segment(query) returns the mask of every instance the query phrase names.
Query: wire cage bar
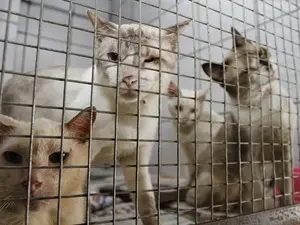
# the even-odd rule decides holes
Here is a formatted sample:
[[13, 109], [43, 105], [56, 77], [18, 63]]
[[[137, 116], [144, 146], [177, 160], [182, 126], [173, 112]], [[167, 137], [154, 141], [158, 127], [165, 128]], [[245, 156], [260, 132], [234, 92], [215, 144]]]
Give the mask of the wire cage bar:
[[0, 126], [0, 225], [22, 224], [144, 224], [300, 224], [300, 214], [298, 204], [300, 200], [299, 151], [299, 105], [298, 80], [300, 56], [300, 41], [299, 2], [295, 0], [228, 0], [124, 1], [102, 0], [1, 0], [0, 5], [0, 59], [1, 63], [0, 96], [1, 103]]

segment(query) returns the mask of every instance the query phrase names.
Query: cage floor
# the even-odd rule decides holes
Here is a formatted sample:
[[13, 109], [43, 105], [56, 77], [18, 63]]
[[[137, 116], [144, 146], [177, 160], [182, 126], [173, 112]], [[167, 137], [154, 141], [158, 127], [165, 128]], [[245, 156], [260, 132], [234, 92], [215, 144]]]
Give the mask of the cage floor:
[[211, 225], [300, 225], [300, 206], [298, 205], [294, 205], [296, 206], [292, 206], [268, 211], [254, 214], [250, 215], [233, 218], [223, 221], [208, 223]]
[[[223, 221], [219, 221], [208, 223], [214, 225], [300, 225], [300, 207], [292, 207], [287, 209], [275, 210], [267, 212], [245, 216], [237, 217], [229, 219]], [[160, 224], [167, 225], [176, 225], [174, 224], [186, 225], [195, 224], [194, 217], [185, 215], [186, 216], [177, 216], [177, 213], [166, 213], [168, 212], [161, 209]], [[135, 217], [135, 213], [125, 213], [115, 217], [115, 225], [132, 225], [136, 224], [134, 217]], [[92, 221], [101, 224], [109, 225], [113, 224], [112, 219], [113, 221], [112, 215], [108, 216], [97, 216], [97, 214], [92, 214]], [[199, 224], [210, 221], [210, 217], [209, 212], [203, 211], [202, 216], [198, 217], [197, 222]], [[214, 219], [225, 219], [221, 216]], [[140, 219], [137, 224], [142, 225]]]
[[[300, 225], [300, 206], [297, 205], [292, 207], [265, 212], [246, 216], [236, 217], [236, 214], [229, 214], [228, 216], [233, 218], [218, 222], [213, 222], [210, 224], [231, 225], [246, 225], [250, 224], [257, 225]], [[113, 224], [113, 217], [112, 192], [113, 188], [111, 175], [100, 179], [98, 178], [92, 181], [92, 193], [101, 192], [103, 193], [99, 196], [108, 196], [110, 200], [107, 201], [105, 206], [93, 211], [91, 218], [93, 222], [108, 225]], [[190, 224], [195, 224], [195, 212], [192, 206], [180, 201], [178, 206], [176, 202], [162, 206], [160, 210], [160, 224], [170, 225], [177, 224], [185, 225]], [[130, 225], [136, 224], [135, 218], [136, 214], [134, 205], [130, 200], [129, 194], [119, 194], [116, 199], [115, 204], [115, 224]], [[196, 214], [197, 216], [197, 223], [201, 224], [202, 223], [211, 221], [211, 216], [210, 211], [198, 209]], [[161, 187], [165, 187], [169, 186], [176, 187], [177, 179], [170, 177], [161, 177], [160, 181]], [[116, 177], [116, 191], [121, 193], [127, 189], [122, 175]], [[226, 215], [223, 213], [214, 213], [214, 220], [226, 219]], [[157, 180], [157, 176], [153, 175], [152, 179], [154, 187]], [[164, 201], [166, 195], [161, 195], [161, 201]], [[180, 180], [180, 186], [184, 184], [185, 180]], [[137, 224], [141, 224], [140, 220]], [[177, 215], [178, 212], [179, 218]]]

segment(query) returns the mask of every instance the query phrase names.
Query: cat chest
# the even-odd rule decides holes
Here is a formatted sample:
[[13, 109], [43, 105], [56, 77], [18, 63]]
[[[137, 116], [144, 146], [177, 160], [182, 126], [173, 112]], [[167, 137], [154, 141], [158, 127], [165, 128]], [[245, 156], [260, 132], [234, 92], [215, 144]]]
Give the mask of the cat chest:
[[196, 127], [197, 127], [195, 131], [195, 129], [190, 129], [187, 133], [184, 129], [180, 130], [180, 140], [185, 141], [194, 141], [196, 140], [200, 142], [200, 143], [203, 142], [212, 140], [213, 138], [220, 129], [222, 126], [222, 124], [206, 122], [199, 122]]
[[236, 121], [240, 120], [239, 121], [244, 124], [255, 124], [272, 125], [279, 126], [281, 122], [286, 120], [287, 114], [292, 113], [297, 111], [293, 107], [293, 103], [291, 103], [289, 99], [282, 97], [278, 95], [272, 95], [258, 102], [260, 104], [254, 105], [251, 107], [248, 105], [241, 105], [238, 110], [237, 108], [233, 108], [232, 111], [234, 113]]
[[[153, 135], [155, 134], [157, 126], [157, 119], [153, 118], [144, 118], [142, 117], [138, 119], [137, 117], [119, 117], [118, 121], [117, 132], [118, 136], [123, 139], [153, 139]], [[114, 129], [112, 130], [115, 130], [115, 126]]]
[[[196, 133], [195, 135], [195, 130], [188, 132], [190, 133], [185, 133], [181, 132], [180, 135], [180, 141], [181, 147], [184, 152], [191, 157], [195, 157], [195, 148], [196, 150], [196, 154], [197, 156], [201, 154], [205, 153], [205, 151], [209, 149], [206, 148], [211, 144], [211, 140], [213, 140], [215, 136], [218, 132], [222, 126], [223, 125], [219, 125], [215, 124], [213, 125], [208, 122], [200, 122], [197, 127]], [[196, 145], [195, 147], [195, 143], [197, 143]]]
[[239, 112], [236, 112], [234, 116], [236, 121], [238, 121], [243, 125], [258, 124], [271, 125], [271, 124], [275, 125], [279, 125], [280, 123], [281, 118], [281, 114], [278, 110], [274, 109], [273, 111], [268, 107], [263, 107], [261, 108], [251, 108], [253, 109], [245, 108], [240, 108]]
[[141, 144], [147, 140], [153, 140], [157, 127], [157, 119], [153, 118], [145, 118], [141, 117], [139, 120], [135, 117], [119, 116], [116, 126], [113, 118], [105, 118], [108, 119], [101, 122], [103, 123], [98, 123], [94, 133], [93, 132], [93, 137], [96, 139], [97, 145], [101, 148], [109, 146], [113, 146], [115, 142], [115, 138], [119, 139], [118, 140], [120, 150], [121, 149], [130, 149], [135, 148], [138, 139]]

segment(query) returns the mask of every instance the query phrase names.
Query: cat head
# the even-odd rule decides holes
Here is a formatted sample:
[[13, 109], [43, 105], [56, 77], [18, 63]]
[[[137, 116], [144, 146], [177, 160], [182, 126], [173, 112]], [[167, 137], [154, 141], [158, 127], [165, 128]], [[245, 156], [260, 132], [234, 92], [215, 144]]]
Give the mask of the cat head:
[[[203, 110], [203, 107], [204, 101], [206, 97], [206, 93], [202, 90], [198, 90], [196, 94], [196, 108], [195, 105], [195, 92], [193, 91], [187, 90], [181, 89], [183, 90], [179, 90], [175, 83], [171, 81], [169, 84], [168, 89], [168, 93], [169, 99], [168, 103], [169, 111], [172, 116], [172, 117], [177, 118], [177, 114], [179, 110], [179, 121], [182, 127], [183, 126], [190, 126], [194, 124], [195, 124], [195, 115], [197, 119], [199, 119]], [[178, 102], [178, 96], [179, 98], [179, 105]]]
[[[91, 115], [91, 108], [86, 108], [68, 122], [64, 124], [64, 136], [69, 138], [64, 138], [63, 147], [63, 153], [61, 156], [61, 124], [44, 118], [36, 119], [33, 126], [32, 159], [31, 181], [29, 187], [31, 198], [54, 197], [58, 195], [59, 181], [59, 167], [62, 158], [63, 166], [88, 166], [88, 143], [87, 139], [89, 135], [90, 123], [93, 124], [96, 118], [96, 111], [94, 107]], [[0, 169], [0, 200], [6, 199], [8, 202], [0, 202], [0, 210], [11, 210], [23, 212], [26, 208], [26, 202], [28, 186], [28, 171], [30, 147], [30, 137], [24, 137], [24, 135], [30, 135], [31, 126], [29, 122], [18, 121], [4, 115], [0, 115], [0, 133], [1, 137], [0, 154], [0, 166], [13, 167], [10, 169]], [[61, 191], [62, 195], [77, 194], [83, 194], [84, 188], [83, 186], [86, 181], [87, 168], [63, 168], [61, 175]], [[39, 212], [52, 209], [53, 207], [57, 208], [57, 199], [48, 199], [44, 200], [30, 200], [30, 212]], [[44, 167], [42, 168], [33, 168], [36, 166]], [[44, 136], [53, 136], [48, 138]]]
[[270, 52], [264, 47], [254, 43], [241, 35], [236, 29], [232, 28], [233, 47], [231, 53], [225, 58], [224, 63], [205, 63], [201, 65], [206, 74], [221, 85], [227, 92], [232, 99], [237, 99], [238, 93], [239, 92], [241, 101], [248, 101], [250, 97], [250, 89], [256, 92], [260, 90], [261, 86], [266, 84], [275, 78], [276, 78], [276, 65], [273, 63]]
[[[162, 90], [166, 88], [170, 79], [168, 73], [159, 73], [159, 65], [161, 62], [161, 71], [172, 72], [176, 65], [176, 54], [170, 51], [176, 51], [177, 47], [177, 34], [183, 30], [190, 22], [190, 20], [162, 30], [142, 24], [139, 29], [139, 24], [123, 24], [119, 26], [112, 22], [106, 20], [100, 17], [95, 17], [94, 13], [88, 11], [89, 18], [96, 30], [96, 41], [95, 54], [97, 59], [97, 67], [102, 73], [101, 78], [103, 83], [116, 87], [118, 82], [120, 87], [119, 92], [119, 101], [128, 102], [136, 102], [138, 98], [138, 89], [145, 92], [140, 92], [140, 100], [144, 99], [148, 94], [147, 91], [159, 92], [159, 80], [161, 75], [161, 80]], [[120, 48], [118, 53], [118, 37], [120, 34]], [[139, 41], [141, 44], [140, 58], [139, 55]], [[120, 64], [118, 72], [118, 62], [125, 64]], [[140, 72], [138, 67], [140, 64]], [[118, 81], [117, 82], [117, 73], [118, 74]], [[161, 46], [161, 52], [159, 49]], [[140, 78], [140, 87], [139, 83]]]

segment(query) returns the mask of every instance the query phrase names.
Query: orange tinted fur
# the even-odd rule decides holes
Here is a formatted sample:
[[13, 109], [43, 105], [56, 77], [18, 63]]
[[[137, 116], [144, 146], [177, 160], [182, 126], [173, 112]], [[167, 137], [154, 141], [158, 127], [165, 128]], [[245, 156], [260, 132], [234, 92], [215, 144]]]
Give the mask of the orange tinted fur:
[[[1, 166], [28, 166], [29, 154], [30, 138], [10, 137], [4, 137], [0, 149], [0, 160]], [[21, 185], [21, 181], [27, 180], [28, 169], [4, 170], [0, 170], [0, 185], [1, 187], [0, 198], [13, 199], [20, 197], [26, 198], [27, 194], [27, 187]], [[59, 166], [59, 163], [52, 163], [49, 156], [55, 152], [60, 152], [61, 138], [39, 138], [37, 137], [33, 139], [32, 156], [32, 166]], [[64, 168], [62, 171], [61, 196], [80, 195], [86, 193], [85, 186], [86, 182], [87, 168]], [[34, 194], [38, 197], [54, 197], [58, 195], [59, 179], [59, 168], [47, 168], [43, 169], [37, 168], [33, 168], [31, 174], [31, 179], [38, 179], [41, 184], [41, 188]], [[61, 211], [60, 218], [61, 224], [76, 224], [85, 222], [86, 197], [76, 197], [70, 198], [61, 198]], [[30, 205], [38, 205], [37, 208], [29, 213], [29, 224], [34, 225], [52, 225], [57, 224], [57, 217], [58, 199], [50, 199], [42, 204], [41, 200], [30, 201]], [[62, 165], [83, 166], [88, 166], [88, 141], [84, 142], [74, 139], [64, 139], [63, 146], [63, 151], [69, 154]], [[14, 224], [21, 225], [25, 224], [26, 200], [24, 201], [13, 201], [6, 203], [0, 201], [0, 225], [10, 225]], [[33, 133], [34, 136], [61, 136], [61, 124], [52, 121], [47, 119], [37, 119], [34, 124]], [[0, 115], [0, 123], [14, 127], [9, 134], [30, 135], [30, 122], [24, 122], [16, 121], [6, 116]], [[70, 126], [66, 125], [64, 131], [64, 135], [68, 137], [80, 136], [77, 130], [83, 127], [77, 127], [75, 123], [82, 121], [89, 126], [90, 111], [78, 113], [79, 118], [69, 122]], [[2, 153], [12, 151], [22, 155], [23, 159], [21, 163], [17, 164], [12, 163], [6, 160]]]

